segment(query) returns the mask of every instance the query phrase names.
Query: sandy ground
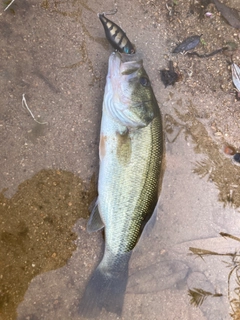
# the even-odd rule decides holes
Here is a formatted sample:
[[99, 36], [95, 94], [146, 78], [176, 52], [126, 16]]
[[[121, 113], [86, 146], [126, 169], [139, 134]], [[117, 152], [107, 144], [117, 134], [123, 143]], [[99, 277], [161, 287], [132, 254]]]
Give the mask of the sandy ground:
[[[103, 240], [100, 233], [89, 235], [85, 229], [89, 206], [96, 197], [96, 182], [98, 171], [98, 148], [101, 108], [109, 55], [112, 51], [96, 13], [111, 10], [117, 5], [118, 13], [110, 18], [124, 29], [143, 59], [163, 116], [165, 140], [165, 163], [162, 190], [157, 209], [155, 226], [148, 228], [135, 250], [131, 261], [129, 282], [126, 295], [122, 319], [197, 319], [202, 320], [239, 319], [239, 297], [240, 278], [238, 257], [233, 254], [239, 251], [239, 239], [219, 236], [220, 231], [239, 237], [240, 167], [223, 151], [226, 144], [239, 151], [240, 103], [236, 98], [230, 70], [231, 57], [240, 66], [240, 53], [239, 49], [240, 31], [229, 26], [212, 4], [203, 10], [197, 1], [190, 7], [190, 1], [179, 0], [173, 3], [164, 1], [116, 1], [56, 1], [16, 0], [5, 13], [3, 3], [0, 16], [0, 90], [1, 94], [0, 115], [0, 191], [0, 320], [22, 319], [79, 319], [76, 314], [77, 305], [87, 280], [101, 255]], [[200, 54], [208, 53], [227, 45], [229, 49], [220, 54], [207, 58], [171, 53], [175, 46], [189, 36], [203, 34], [201, 42], [195, 50]], [[167, 69], [170, 59], [182, 77], [175, 85], [165, 88], [160, 79], [159, 69]], [[205, 301], [198, 307], [190, 303], [189, 289], [201, 289], [197, 295]], [[35, 119], [43, 124], [37, 123], [22, 105], [23, 93]], [[202, 249], [203, 258], [189, 254], [189, 247]], [[103, 311], [98, 319], [118, 319], [115, 315]], [[230, 0], [223, 3], [240, 10], [239, 0]], [[207, 10], [213, 14], [212, 18], [201, 17]]]

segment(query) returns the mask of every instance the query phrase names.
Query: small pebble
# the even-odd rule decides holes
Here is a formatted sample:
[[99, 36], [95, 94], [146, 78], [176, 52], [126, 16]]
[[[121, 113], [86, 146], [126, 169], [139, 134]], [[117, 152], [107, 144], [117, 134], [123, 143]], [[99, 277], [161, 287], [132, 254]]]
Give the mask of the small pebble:
[[205, 13], [206, 17], [212, 18], [213, 16], [214, 15], [210, 12], [207, 12]]
[[224, 148], [224, 153], [228, 155], [233, 155], [237, 152], [236, 151], [233, 147], [226, 145]]

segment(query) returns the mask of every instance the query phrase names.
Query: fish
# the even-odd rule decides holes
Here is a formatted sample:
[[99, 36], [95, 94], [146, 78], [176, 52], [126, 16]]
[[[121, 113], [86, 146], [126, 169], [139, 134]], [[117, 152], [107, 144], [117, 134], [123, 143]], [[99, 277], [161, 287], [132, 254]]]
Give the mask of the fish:
[[160, 76], [162, 81], [165, 86], [165, 88], [170, 85], [174, 85], [175, 83], [175, 82], [179, 81], [180, 77], [178, 74], [178, 73], [175, 72], [173, 64], [173, 61], [170, 60], [169, 63], [169, 70], [164, 69], [160, 70]]
[[112, 21], [107, 18], [106, 17], [104, 13], [101, 14], [97, 14], [104, 28], [106, 37], [107, 39], [113, 47], [113, 48], [122, 53], [131, 54], [135, 53], [135, 48], [133, 44], [131, 43], [126, 34], [119, 26]]
[[108, 68], [102, 110], [99, 149], [100, 162], [98, 184], [98, 198], [90, 216], [87, 226], [87, 231], [92, 232], [104, 229], [105, 247], [102, 259], [90, 277], [79, 305], [79, 313], [82, 317], [95, 318], [99, 315], [102, 309], [120, 316], [122, 312], [124, 298], [128, 277], [128, 265], [132, 251], [136, 245], [146, 224], [152, 215], [157, 204], [159, 192], [159, 184], [163, 154], [163, 141], [161, 113], [148, 76], [143, 66], [143, 61], [138, 59], [133, 55], [129, 55], [113, 52], [109, 58]]

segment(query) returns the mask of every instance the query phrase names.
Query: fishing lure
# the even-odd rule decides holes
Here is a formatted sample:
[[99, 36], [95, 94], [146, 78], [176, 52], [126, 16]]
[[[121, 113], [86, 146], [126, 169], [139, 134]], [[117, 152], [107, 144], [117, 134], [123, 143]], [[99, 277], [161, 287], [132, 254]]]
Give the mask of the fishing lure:
[[131, 54], [135, 53], [135, 48], [126, 35], [126, 33], [116, 24], [107, 18], [106, 17], [104, 13], [100, 13], [102, 14], [98, 14], [98, 16], [104, 28], [107, 40], [108, 40], [113, 47], [113, 48], [122, 53]]

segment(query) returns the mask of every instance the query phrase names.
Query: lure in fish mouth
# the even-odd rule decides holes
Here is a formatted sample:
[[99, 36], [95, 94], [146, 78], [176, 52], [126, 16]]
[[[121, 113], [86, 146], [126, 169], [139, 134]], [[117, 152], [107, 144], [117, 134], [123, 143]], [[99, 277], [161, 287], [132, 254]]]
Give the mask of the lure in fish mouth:
[[161, 167], [163, 149], [162, 126], [160, 111], [147, 74], [143, 66], [142, 60], [137, 60], [135, 55], [126, 55], [118, 53], [112, 53], [110, 57], [103, 102], [99, 149], [100, 163], [98, 185], [98, 198], [88, 222], [87, 228], [89, 232], [100, 230], [104, 228], [105, 240], [105, 249], [102, 259], [90, 278], [80, 302], [79, 312], [84, 318], [98, 318], [102, 308], [121, 316], [128, 276], [128, 265], [131, 254], [147, 222], [150, 218], [155, 208], [158, 198], [158, 186]]

